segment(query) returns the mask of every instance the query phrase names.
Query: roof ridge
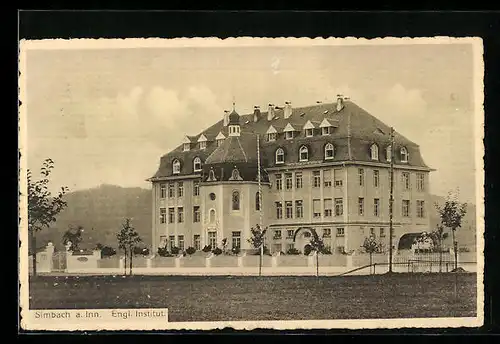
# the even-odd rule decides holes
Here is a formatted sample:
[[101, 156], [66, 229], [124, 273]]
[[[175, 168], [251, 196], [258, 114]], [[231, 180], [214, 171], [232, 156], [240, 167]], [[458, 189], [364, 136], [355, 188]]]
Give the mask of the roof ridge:
[[248, 162], [248, 159], [246, 153], [243, 148], [239, 139], [238, 137], [237, 140], [237, 141], [242, 152], [245, 158], [245, 162]]

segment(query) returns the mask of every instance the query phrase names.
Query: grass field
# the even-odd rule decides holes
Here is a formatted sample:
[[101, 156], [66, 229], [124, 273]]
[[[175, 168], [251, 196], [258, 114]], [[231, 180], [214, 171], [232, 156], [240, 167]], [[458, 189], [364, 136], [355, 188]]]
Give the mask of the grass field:
[[[228, 277], [135, 276], [129, 277], [113, 276], [40, 276], [30, 282], [30, 309], [151, 308], [160, 307], [169, 309], [169, 321], [277, 320], [348, 319], [427, 317], [476, 317], [476, 274], [451, 274], [407, 274], [331, 277]], [[454, 289], [455, 275], [458, 283], [456, 299]]]

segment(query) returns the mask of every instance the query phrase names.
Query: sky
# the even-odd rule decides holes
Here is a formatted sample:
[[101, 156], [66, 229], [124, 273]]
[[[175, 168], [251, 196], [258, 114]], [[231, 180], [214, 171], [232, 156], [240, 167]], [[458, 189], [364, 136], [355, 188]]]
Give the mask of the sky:
[[73, 191], [105, 184], [114, 184], [126, 187], [151, 187], [146, 180], [155, 173], [162, 155], [179, 145], [185, 135], [194, 135], [223, 117], [224, 110], [231, 109], [234, 100], [239, 114], [251, 113], [255, 104], [265, 110], [268, 103], [281, 105], [290, 100], [293, 106], [311, 105], [318, 101], [333, 102], [339, 93], [349, 97], [354, 102], [419, 145], [425, 162], [435, 170], [430, 176], [431, 194], [443, 195], [459, 187], [462, 201], [475, 201], [475, 146], [481, 142], [474, 138], [473, 54], [472, 44], [406, 44], [385, 46], [363, 45], [336, 46], [188, 47], [167, 48], [40, 50], [29, 49], [26, 56], [26, 77], [27, 161], [29, 170], [38, 171], [44, 158], [51, 158], [56, 162], [51, 182], [55, 190], [64, 185]]

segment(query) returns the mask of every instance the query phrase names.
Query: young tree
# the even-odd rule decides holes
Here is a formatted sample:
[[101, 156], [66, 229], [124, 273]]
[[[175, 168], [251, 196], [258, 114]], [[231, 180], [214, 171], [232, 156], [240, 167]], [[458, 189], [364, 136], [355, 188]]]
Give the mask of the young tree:
[[323, 241], [318, 235], [315, 230], [311, 230], [312, 235], [310, 241], [310, 245], [312, 250], [316, 252], [316, 272], [317, 278], [319, 275], [319, 253], [323, 253], [325, 250], [325, 246]]
[[128, 217], [123, 224], [121, 229], [117, 236], [118, 243], [119, 249], [123, 250], [125, 255], [125, 274], [126, 276], [127, 262], [127, 255], [129, 255], [129, 273], [131, 276], [132, 272], [133, 256], [135, 247], [139, 244], [142, 240], [139, 235], [135, 229], [131, 224], [131, 221]]
[[63, 198], [68, 191], [68, 187], [62, 187], [55, 198], [48, 189], [50, 175], [54, 167], [54, 161], [49, 158], [44, 161], [40, 173], [41, 179], [34, 181], [30, 170], [28, 168], [27, 176], [28, 210], [28, 228], [31, 245], [31, 250], [33, 265], [33, 277], [37, 276], [36, 263], [36, 233], [44, 228], [48, 228], [52, 222], [56, 222], [56, 216], [68, 205]]
[[373, 253], [377, 252], [377, 251], [379, 247], [379, 243], [377, 243], [373, 235], [369, 237], [366, 237], [364, 241], [362, 246], [369, 255], [370, 263], [370, 274], [372, 274], [372, 268], [373, 270], [372, 263], [372, 257]]
[[70, 227], [63, 235], [62, 240], [62, 244], [66, 245], [71, 242], [70, 251], [74, 251], [78, 250], [79, 246], [83, 239], [82, 236], [84, 230], [82, 226], [78, 226], [77, 228]]
[[255, 228], [251, 227], [251, 236], [248, 240], [248, 241], [254, 248], [259, 249], [260, 249], [259, 270], [259, 276], [261, 276], [262, 266], [262, 259], [265, 235], [267, 231], [267, 229], [263, 229], [258, 225], [257, 224]]
[[467, 211], [467, 203], [460, 203], [458, 200], [458, 192], [455, 193], [449, 192], [444, 204], [441, 206], [438, 204], [435, 205], [441, 220], [441, 224], [451, 230], [454, 252], [454, 265], [456, 270], [458, 267], [458, 244], [456, 240], [455, 233], [456, 230], [461, 227], [462, 220], [465, 215]]
[[444, 240], [448, 237], [448, 233], [444, 233], [444, 227], [442, 224], [438, 224], [436, 230], [432, 231], [429, 235], [434, 244], [435, 249], [437, 249], [439, 253], [439, 272], [442, 272], [442, 262], [443, 244], [443, 240]]
[[226, 252], [228, 243], [227, 238], [223, 238], [221, 243], [222, 245], [221, 244], [222, 248], [222, 252], [225, 254]]

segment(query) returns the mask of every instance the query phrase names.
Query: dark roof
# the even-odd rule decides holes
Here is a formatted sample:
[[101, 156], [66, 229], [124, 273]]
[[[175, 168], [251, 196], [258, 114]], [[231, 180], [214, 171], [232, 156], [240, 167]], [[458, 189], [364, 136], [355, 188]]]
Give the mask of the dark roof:
[[205, 161], [205, 164], [216, 164], [226, 162], [232, 163], [237, 162], [257, 162], [257, 140], [255, 134], [247, 133], [241, 133], [241, 136], [230, 136], [225, 139], [223, 143], [210, 154]]
[[239, 117], [240, 117], [238, 113], [234, 110], [230, 113], [229, 118], [229, 125], [238, 125], [239, 123]]
[[[294, 108], [291, 117], [284, 119], [284, 109], [274, 109], [274, 120], [268, 121], [267, 111], [261, 113], [260, 119], [255, 123], [253, 119], [254, 114], [238, 115], [241, 128], [241, 137], [237, 140], [238, 146], [228, 136], [227, 127], [224, 127], [222, 119], [197, 135], [190, 137], [195, 143], [202, 134], [207, 138], [207, 146], [205, 150], [201, 150], [192, 145], [191, 151], [183, 152], [182, 144], [161, 158], [160, 166], [154, 177], [163, 177], [172, 175], [172, 162], [177, 157], [181, 162], [181, 175], [193, 174], [193, 160], [197, 155], [204, 161], [213, 153], [212, 162], [220, 161], [221, 157], [231, 157], [240, 143], [246, 156], [256, 153], [254, 138], [257, 132], [260, 136], [263, 167], [273, 167], [275, 162], [274, 155], [278, 147], [282, 147], [285, 151], [285, 165], [298, 164], [298, 149], [305, 144], [309, 149], [309, 161], [322, 161], [324, 157], [324, 145], [330, 141], [335, 147], [335, 154], [334, 161], [372, 161], [370, 155], [370, 146], [375, 142], [379, 147], [379, 162], [386, 163], [385, 150], [390, 142], [390, 127], [351, 101], [345, 100], [343, 108], [339, 111], [336, 110], [336, 103], [323, 103], [305, 107]], [[428, 168], [421, 156], [419, 146], [395, 131], [394, 135], [395, 147], [395, 163], [401, 163], [400, 148], [404, 146], [408, 149], [409, 159], [407, 165]], [[333, 126], [332, 134], [325, 136], [321, 135], [319, 124], [326, 118]], [[265, 134], [271, 124], [278, 131], [277, 140], [272, 142], [265, 142]], [[293, 140], [285, 140], [283, 130], [289, 122], [296, 130]], [[302, 128], [309, 121], [316, 126], [314, 137], [306, 137]], [[222, 150], [217, 150], [215, 139], [221, 131], [226, 137]], [[241, 156], [237, 155], [235, 160], [241, 160]], [[237, 118], [233, 114], [233, 121]]]

